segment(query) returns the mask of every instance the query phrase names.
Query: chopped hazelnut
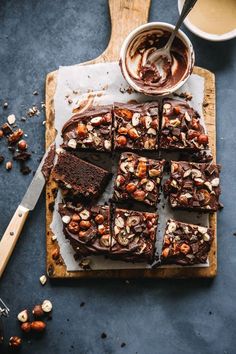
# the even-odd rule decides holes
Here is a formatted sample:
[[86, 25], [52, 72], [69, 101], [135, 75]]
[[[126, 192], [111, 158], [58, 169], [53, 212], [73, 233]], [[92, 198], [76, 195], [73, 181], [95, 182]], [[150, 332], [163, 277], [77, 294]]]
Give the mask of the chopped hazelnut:
[[12, 336], [11, 338], [10, 336], [9, 345], [10, 347], [15, 348], [19, 348], [21, 346], [22, 340], [20, 337], [16, 336]]

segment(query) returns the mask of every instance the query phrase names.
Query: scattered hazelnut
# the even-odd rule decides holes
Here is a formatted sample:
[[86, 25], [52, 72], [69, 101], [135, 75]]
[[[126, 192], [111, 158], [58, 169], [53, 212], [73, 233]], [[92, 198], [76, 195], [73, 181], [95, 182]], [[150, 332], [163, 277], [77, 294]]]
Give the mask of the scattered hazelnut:
[[11, 170], [12, 168], [12, 162], [11, 161], [7, 161], [6, 164], [6, 170]]
[[11, 134], [9, 135], [8, 140], [9, 144], [14, 144], [22, 137], [24, 133], [23, 130], [19, 129], [17, 130]]
[[7, 119], [7, 120], [10, 125], [14, 124], [16, 119], [14, 114], [12, 114], [8, 116]]
[[28, 146], [25, 140], [21, 140], [18, 142], [18, 146], [19, 150], [24, 151], [22, 150], [26, 150], [28, 147]]
[[13, 348], [19, 348], [21, 346], [22, 340], [20, 337], [16, 336], [12, 336], [11, 338], [10, 336], [9, 342], [9, 346]]
[[52, 305], [51, 301], [47, 300], [43, 300], [45, 301], [42, 303], [42, 308], [44, 312], [48, 313], [52, 311]]
[[20, 322], [24, 322], [23, 323], [28, 321], [28, 312], [25, 308], [25, 310], [21, 311], [18, 315], [17, 317]]
[[44, 331], [46, 327], [46, 323], [42, 321], [33, 321], [31, 324], [31, 329], [36, 332], [42, 332]]
[[29, 322], [25, 322], [21, 324], [21, 330], [26, 333], [29, 333], [31, 330], [31, 323]]
[[1, 139], [4, 135], [2, 128], [1, 130], [0, 128], [0, 137]]
[[39, 279], [41, 284], [44, 285], [45, 285], [47, 281], [47, 277], [44, 275], [42, 275]]
[[35, 306], [32, 311], [32, 313], [34, 316], [34, 317], [38, 318], [43, 316], [44, 314], [44, 312], [42, 308], [42, 305], [38, 304], [40, 305], [35, 305]]

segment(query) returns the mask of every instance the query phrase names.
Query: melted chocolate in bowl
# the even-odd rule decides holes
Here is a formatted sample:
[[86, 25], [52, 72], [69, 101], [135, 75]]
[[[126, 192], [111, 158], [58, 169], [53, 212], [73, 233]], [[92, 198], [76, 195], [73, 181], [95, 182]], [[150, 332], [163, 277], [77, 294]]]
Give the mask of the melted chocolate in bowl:
[[167, 43], [170, 35], [170, 31], [164, 30], [152, 30], [154, 29], [144, 31], [135, 37], [130, 43], [127, 49], [125, 66], [126, 64], [126, 69], [131, 79], [143, 92], [153, 94], [157, 93], [162, 93], [171, 89], [189, 74], [188, 49], [184, 43], [177, 37], [175, 37], [171, 50], [172, 63], [164, 60], [163, 71], [161, 72], [155, 64], [149, 65], [146, 64], [147, 59], [152, 52], [156, 49], [161, 48]]

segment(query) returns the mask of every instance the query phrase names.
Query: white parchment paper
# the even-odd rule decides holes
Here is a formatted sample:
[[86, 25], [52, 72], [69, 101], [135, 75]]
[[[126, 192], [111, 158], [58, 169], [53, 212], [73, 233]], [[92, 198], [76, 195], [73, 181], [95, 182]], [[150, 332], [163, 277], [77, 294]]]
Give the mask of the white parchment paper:
[[[76, 65], [59, 68], [56, 91], [54, 99], [55, 115], [55, 127], [58, 133], [56, 139], [56, 146], [58, 149], [62, 141], [60, 134], [63, 125], [73, 114], [75, 110], [84, 110], [91, 105], [96, 105], [111, 104], [114, 102], [127, 102], [131, 100], [136, 100], [140, 102], [155, 100], [153, 97], [134, 92], [130, 92], [128, 85], [121, 74], [119, 66], [117, 62], [80, 66]], [[195, 212], [180, 211], [171, 209], [162, 194], [158, 209], [159, 217], [159, 224], [157, 236], [157, 251], [160, 255], [166, 221], [169, 217], [181, 221], [209, 226], [209, 219], [208, 215]], [[57, 210], [58, 203], [61, 202], [61, 195], [59, 191], [56, 200], [51, 227], [52, 231], [57, 238], [61, 254], [68, 271], [73, 271], [82, 270], [78, 263], [74, 258], [74, 251], [69, 242], [65, 237], [62, 231], [62, 224], [61, 219]], [[177, 93], [188, 92], [192, 94], [193, 98], [190, 104], [202, 115], [202, 107], [204, 96], [204, 79], [193, 73], [185, 84]], [[152, 266], [143, 263], [131, 263], [120, 261], [109, 260], [102, 256], [90, 256], [91, 268], [95, 270], [114, 269], [149, 268]], [[109, 200], [112, 195], [113, 185], [119, 156], [117, 155], [112, 167], [113, 177], [103, 195], [99, 201], [101, 204]], [[105, 166], [111, 161], [101, 161], [108, 158], [102, 154], [96, 153], [92, 156]], [[171, 159], [178, 158], [178, 155], [168, 154], [166, 157], [163, 153], [162, 158]], [[158, 157], [157, 153], [150, 153], [151, 158]], [[199, 267], [206, 267], [210, 265], [208, 263], [203, 265], [196, 265]], [[81, 153], [81, 158], [84, 155], [88, 156], [89, 153]], [[205, 121], [201, 122], [205, 127]]]

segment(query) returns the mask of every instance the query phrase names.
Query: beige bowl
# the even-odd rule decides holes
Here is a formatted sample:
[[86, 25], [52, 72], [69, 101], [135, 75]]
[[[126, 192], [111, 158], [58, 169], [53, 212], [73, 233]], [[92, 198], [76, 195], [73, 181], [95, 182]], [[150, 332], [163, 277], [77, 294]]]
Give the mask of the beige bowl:
[[126, 60], [127, 56], [127, 51], [130, 45], [134, 39], [138, 39], [142, 34], [148, 31], [155, 30], [161, 30], [172, 31], [174, 28], [174, 26], [170, 24], [162, 22], [152, 22], [140, 26], [132, 31], [126, 38], [122, 45], [120, 53], [120, 65], [122, 73], [129, 85], [137, 91], [143, 93], [147, 95], [156, 96], [164, 96], [172, 93], [179, 89], [187, 80], [191, 74], [194, 66], [195, 58], [194, 52], [192, 44], [187, 36], [179, 29], [177, 36], [180, 39], [187, 49], [187, 66], [186, 70], [180, 80], [171, 87], [155, 90], [157, 91], [152, 90], [152, 92], [148, 91], [148, 92], [142, 87], [136, 84], [128, 72]]
[[[229, 40], [236, 37], [236, 28], [232, 31], [221, 34], [214, 34], [206, 32], [202, 30], [192, 23], [191, 23], [189, 19], [189, 14], [184, 21], [184, 23], [189, 30], [193, 33], [202, 38], [211, 41], [224, 41]], [[178, 7], [179, 13], [181, 13], [184, 1], [185, 0], [178, 0]], [[222, 11], [221, 17], [221, 21], [227, 21], [227, 18], [224, 18], [224, 11]], [[226, 1], [222, 4], [226, 4], [224, 5], [227, 6], [227, 1]], [[236, 5], [236, 0], [235, 1], [235, 7]]]

